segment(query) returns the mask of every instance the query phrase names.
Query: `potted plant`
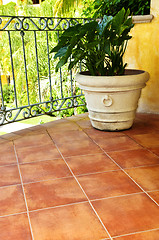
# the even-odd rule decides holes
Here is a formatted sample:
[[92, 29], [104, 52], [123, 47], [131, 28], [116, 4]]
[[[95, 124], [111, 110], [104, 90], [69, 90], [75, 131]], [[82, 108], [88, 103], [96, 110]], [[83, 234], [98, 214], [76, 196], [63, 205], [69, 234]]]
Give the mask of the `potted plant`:
[[116, 131], [130, 128], [132, 126], [141, 91], [149, 77], [147, 72], [139, 70], [130, 70], [126, 69], [127, 64], [122, 60], [126, 49], [128, 40], [132, 38], [129, 33], [133, 25], [129, 10], [126, 12], [124, 8], [114, 16], [104, 16], [102, 20], [99, 21], [93, 20], [88, 23], [76, 25], [68, 28], [61, 36], [57, 45], [50, 51], [56, 53], [54, 58], [60, 58], [56, 66], [56, 71], [71, 59], [68, 68], [72, 69], [79, 61], [88, 71], [77, 73], [76, 79], [80, 86], [84, 91], [90, 118], [93, 127], [102, 130], [107, 130]]

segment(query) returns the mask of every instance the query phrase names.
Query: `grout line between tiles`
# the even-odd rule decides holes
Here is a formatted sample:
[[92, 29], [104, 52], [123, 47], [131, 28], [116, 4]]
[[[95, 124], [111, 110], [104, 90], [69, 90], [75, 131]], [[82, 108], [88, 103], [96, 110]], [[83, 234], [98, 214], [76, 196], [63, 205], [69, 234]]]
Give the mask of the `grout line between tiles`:
[[[71, 176], [60, 177], [54, 178], [50, 178], [38, 180], [25, 182], [23, 180], [23, 185], [38, 183], [42, 182], [53, 181], [62, 179], [73, 178], [72, 174]], [[121, 169], [118, 169], [114, 170], [110, 170], [98, 172], [93, 172], [81, 174], [75, 174], [76, 177], [80, 177], [85, 176], [93, 175], [106, 173], [115, 172], [121, 171]], [[129, 168], [123, 168], [126, 170], [136, 168], [152, 167], [154, 166], [154, 167], [159, 165], [159, 164], [156, 164], [152, 165], [148, 165], [135, 167]], [[21, 185], [21, 183], [17, 184], [6, 185], [4, 186], [0, 186], [0, 190], [2, 188], [13, 186], [17, 186]], [[18, 168], [18, 165], [16, 164], [12, 166], [17, 166]], [[7, 165], [7, 167], [11, 166], [13, 165]], [[154, 191], [159, 191], [159, 189], [158, 189]], [[24, 164], [19, 164], [20, 166]], [[149, 192], [151, 191], [147, 191], [145, 192]]]
[[[89, 201], [83, 201], [81, 202], [75, 202], [67, 204], [54, 206], [50, 207], [37, 209], [33, 210], [29, 210], [29, 213], [40, 211], [52, 209], [63, 207], [65, 207], [79, 204], [88, 203], [89, 203]], [[115, 198], [126, 197], [134, 195], [146, 194], [143, 192], [137, 192], [139, 193], [134, 193], [122, 195], [115, 196], [102, 198], [90, 200], [90, 202], [92, 202], [103, 200]], [[11, 216], [13, 216], [23, 214], [28, 212], [19, 212], [21, 213], [16, 213], [5, 215], [1, 215], [0, 218]], [[159, 190], [154, 190], [157, 191]], [[154, 192], [153, 190], [152, 192]]]
[[75, 174], [76, 177], [80, 177], [85, 176], [93, 175], [105, 173], [116, 172], [121, 171], [121, 169], [118, 169], [114, 170], [110, 170], [98, 172], [94, 172], [79, 174]]
[[[66, 161], [60, 150], [56, 144], [54, 143], [62, 157], [65, 163], [69, 169], [74, 178], [84, 194], [88, 201], [92, 209], [100, 222], [106, 232], [111, 240], [113, 240], [110, 234], [106, 228], [104, 224], [99, 216], [97, 212], [93, 206], [87, 195], [81, 185], [78, 180], [74, 174], [72, 170]], [[49, 135], [49, 131], [48, 134], [53, 142], [54, 142], [50, 134]]]
[[3, 167], [16, 166], [17, 166], [17, 163], [10, 163], [12, 164], [0, 165], [0, 168]]
[[159, 156], [153, 152], [148, 148], [137, 142], [137, 140], [136, 140], [132, 137], [126, 134], [126, 136], [127, 136], [136, 143], [140, 146], [146, 150], [159, 158]]
[[[37, 160], [29, 162], [19, 162], [19, 165], [32, 164], [36, 163], [49, 161], [53, 161], [61, 159], [61, 155], [60, 157], [49, 159]], [[0, 165], [0, 169], [2, 167], [5, 167], [17, 165], [17, 162], [13, 163], [4, 165]], [[95, 154], [86, 154], [84, 155], [77, 155], [68, 157], [64, 157], [67, 158], [75, 157], [82, 156], [92, 156]], [[105, 153], [100, 152], [102, 153], [96, 153], [96, 155], [101, 155]]]
[[158, 192], [159, 190], [159, 189], [157, 190], [150, 190], [146, 192], [151, 192], [149, 193], [154, 192]]
[[138, 192], [136, 193], [130, 193], [122, 195], [113, 196], [109, 197], [105, 197], [96, 199], [90, 200], [91, 202], [103, 200], [115, 198], [126, 197], [133, 196], [131, 195], [135, 195], [146, 194], [143, 192]]
[[[74, 174], [79, 177], [79, 176], [83, 176], [97, 174], [104, 173], [108, 172], [121, 171], [121, 169], [117, 169], [113, 170], [109, 170], [97, 172], [91, 172], [80, 174]], [[121, 168], [126, 170], [139, 168], [150, 167], [154, 167], [159, 165], [159, 163], [154, 164], [148, 165], [149, 164], [142, 165], [131, 167], [125, 167]], [[54, 159], [40, 160], [32, 162], [19, 163], [19, 166], [29, 164], [39, 163], [44, 162], [44, 163], [48, 161], [48, 162], [51, 161], [55, 161], [60, 159], [62, 158], [56, 158], [58, 159]], [[17, 163], [11, 163], [13, 164], [1, 165], [0, 164], [0, 168], [13, 166], [17, 166]], [[38, 182], [50, 180], [55, 180], [51, 178], [51, 179], [42, 180], [30, 182], [24, 182], [24, 184]], [[83, 156], [89, 156], [87, 155], [79, 155], [76, 157]], [[60, 177], [63, 178], [68, 178], [66, 177]], [[110, 156], [108, 152], [109, 157], [110, 159]], [[59, 178], [54, 178], [57, 179], [61, 179]], [[104, 153], [100, 153], [98, 154], [102, 154]], [[20, 184], [16, 184], [14, 185], [18, 185]], [[69, 158], [68, 156], [67, 158]], [[0, 187], [1, 189], [1, 185]]]
[[[95, 154], [90, 153], [92, 154], [83, 154], [77, 155], [65, 156], [65, 159], [75, 157], [86, 156], [90, 156]], [[98, 153], [94, 153], [97, 154], [104, 154], [101, 152], [96, 152]], [[56, 144], [56, 146], [57, 146], [57, 145]]]
[[21, 183], [17, 184], [13, 184], [9, 185], [0, 186], [0, 189], [7, 187], [5, 188], [9, 187], [16, 186], [21, 186]]
[[[147, 196], [158, 206], [159, 206], [159, 205], [147, 192], [134, 180], [125, 170], [121, 168], [122, 171], [135, 183]], [[115, 163], [120, 167], [115, 161], [110, 157], [112, 160], [113, 161], [115, 162], [113, 163]], [[106, 154], [107, 154], [107, 153], [106, 152]]]
[[156, 229], [150, 229], [148, 230], [135, 232], [127, 234], [115, 236], [112, 238], [115, 239], [122, 237], [129, 236], [137, 234], [150, 232], [154, 231], [158, 231], [159, 229], [159, 228], [154, 228]]
[[126, 170], [139, 168], [150, 167], [154, 167], [159, 165], [159, 163], [155, 163], [157, 164], [146, 165], [136, 166], [129, 168], [131, 167], [127, 168], [121, 168]]
[[24, 182], [23, 185], [31, 184], [43, 182], [52, 181], [58, 180], [62, 179], [73, 178], [72, 174], [71, 176], [63, 177], [59, 178], [55, 178], [49, 179], [51, 178], [48, 179], [36, 181], [28, 182]]
[[119, 164], [115, 162], [113, 158], [107, 154], [107, 153], [103, 148], [98, 145], [98, 143], [97, 143], [93, 140], [94, 143], [108, 156], [121, 170], [135, 183], [135, 184], [148, 196], [158, 207], [159, 205], [146, 191], [132, 178], [125, 170], [121, 168]]
[[56, 158], [41, 160], [37, 160], [29, 162], [19, 162], [19, 165], [32, 164], [36, 163], [49, 161], [53, 161], [61, 159], [61, 157], [57, 158]]
[[[89, 154], [83, 154], [72, 156], [65, 157], [65, 159], [68, 159], [74, 157], [82, 157], [89, 156], [93, 156], [95, 155], [91, 153]], [[99, 152], [98, 154], [98, 152], [94, 154], [99, 155], [106, 155], [102, 152]]]
[[6, 217], [19, 215], [28, 213], [25, 211], [26, 212], [14, 213], [5, 215], [1, 215], [0, 218]]
[[24, 197], [24, 199], [26, 206], [28, 219], [31, 233], [32, 239], [33, 240], [34, 240], [33, 232], [30, 218], [29, 213], [27, 201], [24, 189], [22, 177], [19, 165], [18, 158], [15, 145], [14, 144], [14, 148], [16, 159], [17, 159], [18, 169], [20, 177], [22, 188], [23, 193]]
[[52, 209], [64, 207], [75, 205], [80, 204], [88, 203], [88, 202], [86, 199], [85, 201], [79, 202], [75, 202], [67, 204], [60, 205], [49, 207], [42, 208], [28, 211], [31, 212], [29, 213], [35, 212], [39, 211], [37, 212], [42, 211]]

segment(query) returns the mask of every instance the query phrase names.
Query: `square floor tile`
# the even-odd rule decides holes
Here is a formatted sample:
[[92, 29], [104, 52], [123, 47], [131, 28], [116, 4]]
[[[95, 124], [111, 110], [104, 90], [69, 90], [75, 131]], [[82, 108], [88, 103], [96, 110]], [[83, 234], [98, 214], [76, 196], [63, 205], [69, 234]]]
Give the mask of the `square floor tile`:
[[19, 149], [17, 149], [18, 161], [21, 163], [34, 162], [44, 160], [49, 160], [54, 159], [61, 158], [61, 156], [55, 145], [52, 142], [51, 144], [40, 146], [27, 147], [23, 147]]
[[152, 192], [148, 192], [148, 193], [159, 205], [159, 191], [154, 191]]
[[49, 133], [53, 132], [56, 133], [54, 132], [64, 133], [66, 131], [79, 130], [79, 126], [76, 123], [72, 122], [69, 121], [64, 119], [61, 119], [59, 120], [48, 123], [47, 123], [43, 126], [46, 127], [48, 129]]
[[0, 144], [8, 144], [10, 141], [12, 144], [12, 141], [4, 139], [1, 137], [0, 138]]
[[53, 143], [52, 142], [52, 141], [47, 133], [39, 133], [35, 134], [34, 132], [29, 133], [31, 134], [26, 134], [26, 135], [21, 137], [21, 138], [16, 139], [14, 142], [17, 149], [23, 147], [41, 146], [45, 145]]
[[33, 210], [50, 207], [69, 204], [78, 202], [87, 201], [87, 199], [81, 189], [77, 183], [74, 178], [66, 178], [62, 179], [52, 180], [40, 182], [37, 183], [25, 184], [24, 185], [26, 196], [29, 210]]
[[10, 140], [14, 140], [20, 137], [14, 133], [7, 133], [1, 136], [3, 139]]
[[33, 129], [38, 126], [34, 126], [30, 128], [28, 128], [29, 132], [24, 135], [27, 136], [35, 136], [35, 138], [38, 138], [39, 135], [40, 137], [45, 135], [45, 138], [46, 136], [49, 140], [50, 138], [45, 128], [42, 127], [41, 129], [36, 129], [34, 132]]
[[39, 131], [47, 133], [46, 132], [46, 131], [43, 125], [45, 124], [38, 124], [40, 125], [35, 125], [31, 127], [29, 127], [29, 130], [35, 132]]
[[54, 159], [56, 160], [44, 161], [26, 164], [21, 164], [20, 166], [23, 182], [30, 182], [43, 180], [60, 178], [65, 177], [72, 176], [72, 175], [69, 169], [65, 163], [63, 159]]
[[158, 114], [154, 114], [140, 113], [136, 113], [136, 117], [144, 122], [156, 120], [159, 120], [159, 115]]
[[[1, 143], [1, 141], [0, 142], [1, 144], [0, 144], [0, 151], [8, 151], [9, 149], [12, 149], [13, 150], [14, 149], [14, 146], [12, 141], [5, 141]], [[1, 139], [0, 139], [1, 140]]]
[[30, 133], [31, 133], [31, 132], [30, 128], [28, 128], [24, 129], [18, 130], [14, 132], [16, 135], [17, 137], [18, 135], [21, 139], [21, 137]]
[[17, 214], [19, 215], [15, 215], [6, 217], [1, 217], [0, 220], [0, 239], [3, 240], [32, 240], [32, 239], [29, 226], [28, 219], [27, 215], [25, 214]]
[[103, 148], [106, 152], [115, 151], [126, 150], [137, 149], [141, 148], [138, 144], [128, 137], [126, 136], [119, 136], [121, 137], [117, 137], [109, 138], [111, 137], [105, 138], [100, 138], [96, 140], [96, 143], [100, 145], [99, 146]]
[[12, 146], [4, 149], [0, 149], [0, 166], [8, 165], [12, 164], [16, 164], [17, 162], [17, 160], [15, 156], [14, 147]]
[[138, 135], [133, 136], [133, 137], [137, 142], [143, 146], [148, 148], [152, 148], [159, 147], [159, 132], [157, 132], [155, 133], [144, 134]]
[[[153, 119], [151, 123], [153, 124], [154, 128], [156, 128], [156, 130], [159, 130], [159, 118], [155, 119]], [[159, 116], [159, 115], [158, 114], [158, 116]]]
[[157, 148], [150, 148], [149, 150], [151, 151], [159, 157], [159, 147]]
[[87, 174], [88, 173], [103, 172], [105, 171], [116, 170], [120, 168], [108, 157], [104, 154], [95, 154], [93, 155], [75, 156], [68, 158], [65, 159], [75, 175]]
[[141, 134], [145, 134], [154, 132], [155, 134], [156, 130], [156, 129], [153, 123], [148, 121], [144, 122], [140, 120], [139, 121], [135, 121], [135, 122], [132, 127], [131, 129], [125, 131], [123, 132], [129, 136], [137, 135]]
[[0, 167], [0, 186], [14, 185], [22, 183], [21, 182], [20, 177], [18, 169], [18, 166], [17, 165], [13, 165], [11, 166], [4, 166]]
[[89, 119], [88, 114], [88, 112], [86, 112], [82, 114], [73, 115], [69, 117], [67, 117], [67, 120], [71, 121], [72, 123], [72, 121], [75, 122], [76, 122], [83, 119], [83, 120], [86, 119], [88, 120]]
[[129, 168], [141, 166], [150, 165], [159, 164], [159, 158], [152, 153], [145, 149], [139, 149], [135, 150], [121, 151], [115, 152], [110, 152], [109, 155], [111, 157], [121, 166], [119, 167], [125, 168]]
[[90, 138], [94, 140], [98, 140], [100, 138], [109, 138], [121, 136], [125, 136], [126, 135], [122, 132], [113, 132], [103, 131], [92, 128], [90, 129], [84, 129], [84, 131], [88, 134]]
[[93, 199], [104, 198], [122, 195], [134, 193], [141, 192], [141, 191], [137, 186], [126, 174], [121, 171], [113, 171], [111, 172], [88, 175], [77, 177], [81, 185], [89, 198], [89, 199]]
[[48, 122], [44, 124], [43, 125], [43, 126], [46, 130], [46, 128], [58, 128], [59, 125], [60, 127], [64, 125], [65, 125], [65, 123], [69, 122], [67, 120], [63, 118], [64, 119], [59, 119], [54, 121]]
[[152, 231], [148, 231], [140, 233], [139, 233], [128, 235], [122, 237], [116, 238], [112, 238], [115, 240], [158, 240], [159, 238], [159, 230], [156, 230]]
[[83, 203], [81, 204], [77, 204], [69, 206], [62, 207], [46, 210], [35, 212], [30, 213], [31, 221], [33, 230], [34, 238], [36, 240], [45, 240], [43, 239], [52, 240], [98, 240], [107, 239], [108, 235], [99, 221], [97, 217], [92, 209], [88, 203]]
[[103, 151], [94, 143], [90, 140], [85, 140], [83, 141], [67, 142], [64, 144], [58, 144], [58, 146], [60, 150], [64, 157], [68, 157], [72, 156], [83, 155], [99, 153], [103, 153]]
[[128, 234], [136, 232], [159, 228], [159, 209], [158, 207], [147, 195], [143, 194], [136, 194], [132, 195], [129, 195], [121, 197], [114, 198], [95, 201], [92, 202], [92, 203], [96, 210], [106, 227], [112, 237], [120, 235]]
[[83, 119], [78, 121], [77, 120], [77, 124], [83, 129], [92, 128], [93, 129], [92, 125], [91, 124], [90, 119]]
[[53, 132], [49, 134], [51, 135], [54, 142], [58, 144], [64, 144], [68, 142], [80, 141], [89, 140], [89, 137], [81, 130], [70, 130], [72, 131], [57, 132]]
[[17, 185], [19, 186], [12, 186], [0, 188], [0, 216], [5, 215], [13, 214], [22, 212], [26, 212], [26, 207], [25, 203], [22, 189], [21, 185]]
[[125, 170], [144, 190], [148, 191], [155, 190], [159, 190], [159, 165], [155, 165], [157, 166], [145, 167], [143, 167], [131, 169]]

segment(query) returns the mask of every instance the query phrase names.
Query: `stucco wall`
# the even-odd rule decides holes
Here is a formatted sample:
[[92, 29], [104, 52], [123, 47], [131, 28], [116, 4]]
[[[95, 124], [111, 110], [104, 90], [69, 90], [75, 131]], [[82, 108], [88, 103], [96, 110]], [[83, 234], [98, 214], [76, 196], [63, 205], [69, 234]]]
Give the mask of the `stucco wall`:
[[133, 37], [129, 42], [127, 50], [125, 56], [125, 60], [128, 64], [128, 68], [134, 68], [143, 70], [148, 71], [150, 75], [150, 79], [147, 83], [147, 85], [142, 91], [141, 99], [140, 100], [138, 110], [140, 112], [144, 112], [159, 113], [159, 0], [151, 0], [151, 13], [154, 17], [150, 23], [136, 23], [134, 28], [132, 29], [131, 34]]

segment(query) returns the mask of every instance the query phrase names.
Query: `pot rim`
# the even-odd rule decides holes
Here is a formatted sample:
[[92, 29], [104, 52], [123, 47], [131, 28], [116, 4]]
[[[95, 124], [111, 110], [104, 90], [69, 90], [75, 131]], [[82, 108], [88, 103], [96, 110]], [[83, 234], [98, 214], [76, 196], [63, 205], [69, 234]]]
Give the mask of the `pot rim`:
[[96, 92], [97, 91], [101, 89], [103, 90], [106, 89], [111, 89], [108, 91], [118, 89], [118, 91], [125, 88], [126, 89], [134, 89], [143, 88], [148, 80], [149, 78], [149, 73], [145, 71], [141, 70], [131, 69], [127, 69], [126, 72], [127, 74], [119, 76], [94, 76], [88, 75], [88, 71], [82, 72], [76, 74], [76, 80], [78, 83], [80, 88], [84, 89], [84, 90], [92, 88], [96, 88]]
[[87, 76], [98, 77], [113, 77], [111, 78], [115, 77], [119, 77], [123, 76], [124, 77], [125, 76], [142, 74], [146, 72], [147, 71], [135, 69], [125, 69], [125, 71], [123, 75], [116, 75], [108, 76], [110, 75], [106, 76], [108, 75], [102, 76], [93, 76], [88, 72], [90, 71], [82, 71], [78, 73], [81, 75]]

